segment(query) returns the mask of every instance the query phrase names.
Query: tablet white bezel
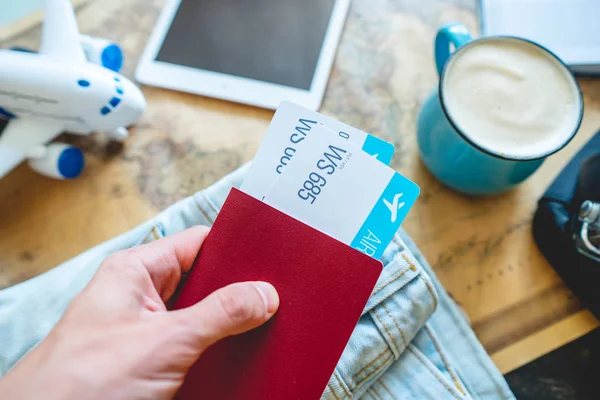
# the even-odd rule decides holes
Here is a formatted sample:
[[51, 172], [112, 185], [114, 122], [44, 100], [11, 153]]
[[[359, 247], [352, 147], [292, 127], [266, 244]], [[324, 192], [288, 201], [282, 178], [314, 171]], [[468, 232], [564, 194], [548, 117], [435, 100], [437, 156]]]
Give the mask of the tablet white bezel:
[[134, 76], [140, 83], [233, 101], [275, 110], [281, 101], [288, 100], [314, 110], [320, 107], [345, 21], [349, 6], [351, 0], [336, 0], [331, 15], [311, 85], [310, 90], [306, 90], [200, 69], [157, 61], [155, 59], [182, 0], [168, 0], [162, 11], [152, 34], [143, 53]]

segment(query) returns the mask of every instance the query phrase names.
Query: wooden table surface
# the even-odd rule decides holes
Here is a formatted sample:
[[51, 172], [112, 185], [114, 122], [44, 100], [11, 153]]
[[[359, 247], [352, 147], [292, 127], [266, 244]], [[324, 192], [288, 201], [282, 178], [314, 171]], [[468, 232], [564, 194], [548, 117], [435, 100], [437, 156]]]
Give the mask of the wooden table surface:
[[[398, 150], [391, 166], [422, 186], [422, 195], [403, 225], [413, 237], [454, 299], [465, 309], [478, 336], [501, 370], [507, 372], [595, 328], [599, 324], [574, 298], [536, 248], [530, 230], [537, 199], [568, 159], [600, 126], [600, 80], [580, 79], [586, 107], [583, 124], [575, 140], [565, 149], [549, 159], [533, 177], [510, 193], [493, 197], [469, 197], [452, 192], [434, 179], [419, 160], [415, 136], [416, 119], [421, 105], [438, 80], [433, 63], [432, 41], [439, 25], [458, 20], [477, 32], [476, 0], [353, 0], [321, 112], [392, 142]], [[170, 204], [210, 184], [252, 158], [271, 119], [273, 111], [150, 87], [143, 87], [149, 106], [120, 154], [110, 153], [102, 136], [61, 138], [82, 148], [87, 153], [87, 169], [77, 181], [59, 182], [37, 175], [23, 164], [0, 182], [0, 288], [15, 284], [45, 271], [87, 249], [136, 226]], [[131, 76], [164, 0], [107, 0], [90, 2], [77, 11], [81, 32], [113, 39], [123, 46], [127, 56], [123, 74]], [[37, 48], [41, 29], [37, 28], [1, 43], [1, 47], [21, 45]]]

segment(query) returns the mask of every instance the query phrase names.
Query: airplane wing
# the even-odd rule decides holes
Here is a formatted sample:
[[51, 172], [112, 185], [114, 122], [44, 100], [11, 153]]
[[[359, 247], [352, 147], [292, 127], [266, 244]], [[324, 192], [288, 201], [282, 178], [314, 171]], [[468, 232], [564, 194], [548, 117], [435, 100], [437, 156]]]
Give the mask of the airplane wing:
[[25, 160], [28, 151], [39, 145], [44, 145], [56, 137], [63, 131], [64, 127], [60, 124], [44, 121], [44, 122], [28, 119], [19, 119], [12, 119], [0, 134], [0, 179]]
[[86, 58], [79, 40], [79, 32], [74, 12], [71, 4], [69, 0], [46, 0], [45, 11], [42, 34], [42, 38], [39, 53], [58, 58], [71, 61], [78, 61], [85, 62]]

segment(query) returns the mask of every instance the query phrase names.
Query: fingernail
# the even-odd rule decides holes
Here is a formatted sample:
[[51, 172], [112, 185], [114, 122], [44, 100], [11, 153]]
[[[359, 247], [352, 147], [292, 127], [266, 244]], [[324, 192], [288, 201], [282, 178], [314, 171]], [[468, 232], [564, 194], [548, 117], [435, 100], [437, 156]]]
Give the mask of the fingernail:
[[279, 297], [277, 292], [275, 288], [271, 284], [264, 282], [252, 282], [260, 294], [263, 300], [266, 309], [268, 314], [273, 314], [277, 309], [279, 305]]

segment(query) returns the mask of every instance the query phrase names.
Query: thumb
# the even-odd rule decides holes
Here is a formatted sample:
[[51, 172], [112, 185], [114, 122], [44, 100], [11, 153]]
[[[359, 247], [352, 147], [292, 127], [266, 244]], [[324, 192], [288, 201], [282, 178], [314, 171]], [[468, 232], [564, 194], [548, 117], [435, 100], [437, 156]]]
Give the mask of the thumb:
[[229, 336], [239, 334], [258, 327], [270, 319], [279, 308], [279, 298], [275, 289], [271, 284], [264, 282], [244, 282], [230, 285], [214, 292], [196, 305], [184, 309], [171, 312], [171, 316], [178, 319], [187, 327], [195, 341], [201, 348], [205, 349], [217, 341]]

